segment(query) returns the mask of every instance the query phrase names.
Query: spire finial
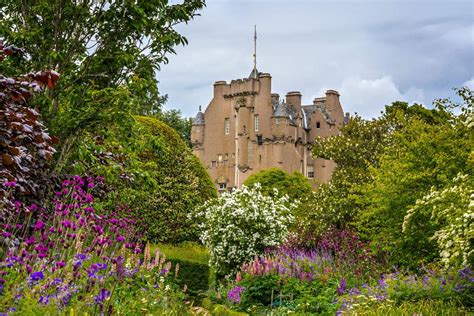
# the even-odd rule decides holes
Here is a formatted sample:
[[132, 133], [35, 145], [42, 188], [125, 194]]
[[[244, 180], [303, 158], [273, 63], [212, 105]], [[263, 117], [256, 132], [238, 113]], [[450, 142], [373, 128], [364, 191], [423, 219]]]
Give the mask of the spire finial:
[[199, 112], [201, 112], [201, 104], [199, 107]]
[[254, 25], [254, 55], [253, 53], [254, 61], [254, 71], [256, 71], [257, 67], [257, 34], [256, 25]]

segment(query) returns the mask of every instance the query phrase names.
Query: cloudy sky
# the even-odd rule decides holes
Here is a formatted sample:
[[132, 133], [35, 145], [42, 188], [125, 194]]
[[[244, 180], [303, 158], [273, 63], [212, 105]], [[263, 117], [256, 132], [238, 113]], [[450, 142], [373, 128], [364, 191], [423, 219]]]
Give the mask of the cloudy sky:
[[339, 90], [344, 110], [352, 113], [356, 112], [368, 118], [378, 115], [385, 105], [397, 100], [422, 103], [429, 106], [435, 98], [453, 97], [452, 88], [469, 84], [474, 90], [474, 2], [455, 0], [397, 0], [325, 0], [207, 0], [207, 6], [195, 20], [177, 29], [189, 39], [189, 45], [177, 48], [177, 55], [170, 56], [170, 63], [163, 66], [158, 75], [162, 94], [168, 94], [169, 98], [166, 108], [176, 108], [181, 110], [185, 116], [194, 116], [199, 105], [206, 107], [212, 97], [213, 83], [218, 80], [228, 80], [247, 77], [252, 69], [253, 37], [253, 26], [257, 25], [258, 39], [257, 50], [258, 70], [272, 74], [272, 90], [283, 95], [287, 92], [297, 90], [303, 94], [303, 103], [309, 104], [314, 97], [323, 95], [325, 89]]

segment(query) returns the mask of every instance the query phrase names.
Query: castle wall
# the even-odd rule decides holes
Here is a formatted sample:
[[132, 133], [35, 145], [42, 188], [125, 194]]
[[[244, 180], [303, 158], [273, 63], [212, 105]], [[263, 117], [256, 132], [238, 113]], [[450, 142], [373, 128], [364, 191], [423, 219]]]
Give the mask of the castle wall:
[[[214, 96], [204, 113], [205, 123], [201, 125], [197, 124], [192, 126], [192, 138], [195, 153], [205, 166], [216, 186], [225, 184], [225, 188], [240, 187], [250, 175], [259, 171], [275, 167], [280, 168], [290, 173], [298, 171], [308, 176], [308, 168], [314, 168], [314, 177], [310, 179], [314, 187], [321, 183], [329, 181], [335, 166], [334, 162], [322, 159], [312, 159], [310, 150], [305, 147], [318, 136], [326, 137], [337, 133], [343, 122], [343, 114], [339, 99], [339, 93], [329, 89], [325, 97], [314, 101], [318, 104], [325, 104], [325, 107], [314, 107], [314, 111], [304, 112], [311, 116], [307, 119], [309, 132], [304, 127], [300, 92], [291, 92], [286, 95], [286, 101], [295, 108], [296, 114], [292, 123], [288, 117], [273, 117], [272, 96], [275, 102], [279, 96], [271, 93], [271, 75], [259, 73], [259, 79], [240, 79], [229, 82], [217, 81], [214, 85]], [[321, 108], [329, 114], [333, 121], [328, 121]], [[256, 116], [258, 116], [258, 130], [256, 130]]]

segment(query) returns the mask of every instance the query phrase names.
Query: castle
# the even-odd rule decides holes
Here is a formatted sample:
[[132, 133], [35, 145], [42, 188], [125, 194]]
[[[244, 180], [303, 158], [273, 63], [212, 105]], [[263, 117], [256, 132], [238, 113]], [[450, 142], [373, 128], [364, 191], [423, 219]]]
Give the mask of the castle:
[[348, 121], [348, 114], [344, 115], [337, 91], [328, 90], [324, 97], [315, 98], [311, 105], [302, 105], [302, 94], [296, 91], [288, 92], [284, 100], [280, 99], [279, 95], [271, 91], [271, 75], [267, 73], [259, 73], [255, 66], [249, 77], [244, 79], [233, 80], [229, 83], [222, 81], [215, 82], [213, 98], [204, 113], [200, 109], [193, 121], [191, 137], [194, 152], [204, 165], [219, 191], [230, 190], [241, 186], [250, 174], [266, 169], [277, 167], [290, 173], [298, 171], [304, 174], [311, 182], [314, 188], [320, 183], [329, 181], [336, 164], [332, 161], [318, 158], [314, 159], [311, 155], [310, 144], [318, 136], [326, 137], [338, 133], [340, 128]]

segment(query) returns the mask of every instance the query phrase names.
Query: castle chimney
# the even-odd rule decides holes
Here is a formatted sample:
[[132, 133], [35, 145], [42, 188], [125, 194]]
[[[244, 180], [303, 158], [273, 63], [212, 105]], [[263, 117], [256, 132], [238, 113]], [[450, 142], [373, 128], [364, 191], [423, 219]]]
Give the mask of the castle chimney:
[[278, 93], [271, 93], [271, 96], [272, 104], [274, 103], [278, 103], [280, 98]]
[[288, 92], [286, 95], [286, 103], [293, 105], [295, 108], [299, 109], [301, 106], [301, 98], [302, 96], [300, 92], [298, 91], [291, 91], [293, 92]]
[[344, 121], [344, 113], [339, 99], [340, 95], [337, 91], [333, 90], [327, 90], [326, 93], [326, 108], [331, 115], [335, 120], [338, 127], [342, 126]]

